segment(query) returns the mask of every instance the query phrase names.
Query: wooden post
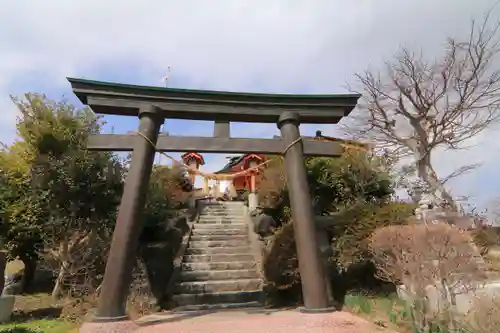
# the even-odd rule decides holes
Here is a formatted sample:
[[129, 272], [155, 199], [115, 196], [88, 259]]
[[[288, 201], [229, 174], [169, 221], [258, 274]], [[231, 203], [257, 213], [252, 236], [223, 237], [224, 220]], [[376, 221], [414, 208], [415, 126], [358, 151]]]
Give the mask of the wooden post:
[[203, 194], [206, 195], [210, 194], [209, 191], [210, 193], [209, 186], [209, 182], [208, 178], [204, 178], [203, 189]]
[[[256, 173], [257, 172], [253, 171], [251, 173], [251, 183], [250, 187], [251, 193], [255, 193], [256, 191]], [[251, 168], [257, 166], [257, 162], [255, 161], [250, 161], [249, 164], [249, 168]]]
[[[144, 138], [138, 135], [135, 139], [131, 162], [118, 213], [117, 220], [108, 257], [100, 295], [96, 313], [92, 321], [102, 322], [107, 321], [119, 321], [128, 319], [125, 307], [131, 279], [132, 271], [136, 258], [137, 247], [143, 224], [142, 215], [145, 203], [145, 199], [155, 154], [155, 148]], [[160, 127], [165, 119], [158, 115], [154, 106], [150, 106], [140, 110], [139, 115], [140, 122], [138, 131], [153, 143], [157, 142]]]
[[[255, 173], [253, 170], [250, 175], [250, 192], [248, 198], [248, 205], [249, 209], [251, 212], [255, 210], [257, 208], [258, 204], [258, 197], [256, 193], [256, 178]], [[249, 168], [255, 167], [257, 165], [256, 161], [251, 160], [249, 163]]]
[[300, 139], [299, 124], [299, 117], [296, 113], [285, 112], [279, 117], [278, 124], [284, 142], [284, 146], [288, 148], [285, 154], [285, 169], [294, 226], [299, 268], [301, 277], [304, 305], [301, 311], [308, 313], [321, 313], [336, 311], [330, 305], [326, 277], [321, 260], [317, 242], [312, 205], [304, 160], [303, 145], [302, 141], [295, 141]]
[[255, 193], [256, 189], [255, 174], [251, 174], [251, 193]]
[[216, 199], [220, 197], [220, 182], [219, 180], [215, 180], [215, 184], [213, 185], [214, 187], [214, 193], [215, 199]]

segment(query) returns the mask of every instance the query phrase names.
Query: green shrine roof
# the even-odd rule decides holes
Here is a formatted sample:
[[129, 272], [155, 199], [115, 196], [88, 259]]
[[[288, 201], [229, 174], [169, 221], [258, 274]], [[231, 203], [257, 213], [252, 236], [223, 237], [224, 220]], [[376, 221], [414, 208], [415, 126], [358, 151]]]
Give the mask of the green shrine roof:
[[72, 78], [68, 77], [67, 80], [72, 84], [87, 84], [93, 86], [99, 86], [105, 88], [120, 88], [132, 90], [145, 90], [161, 92], [198, 94], [203, 95], [228, 96], [266, 97], [278, 97], [289, 98], [291, 97], [299, 99], [329, 99], [333, 98], [337, 99], [342, 98], [359, 98], [361, 95], [351, 94], [286, 94], [260, 93], [238, 92], [221, 91], [211, 90], [204, 90], [188, 89], [151, 86], [127, 84], [102, 81], [82, 79], [80, 78]]
[[174, 119], [184, 119], [213, 121], [218, 120], [234, 122], [276, 123], [282, 113], [286, 111], [296, 113], [300, 118], [301, 123], [312, 123], [333, 124], [337, 123], [351, 112], [357, 104], [360, 95], [356, 94], [280, 94], [236, 92], [171, 88], [167, 87], [134, 85], [73, 78], [67, 78], [71, 85], [73, 92], [83, 104], [88, 105], [95, 113], [113, 115], [137, 116], [143, 108], [155, 108], [162, 117]]
[[232, 167], [233, 167], [241, 162], [248, 154], [243, 154], [245, 155], [230, 157], [228, 163], [220, 170], [216, 172], [213, 173], [217, 174], [228, 173], [232, 171]]

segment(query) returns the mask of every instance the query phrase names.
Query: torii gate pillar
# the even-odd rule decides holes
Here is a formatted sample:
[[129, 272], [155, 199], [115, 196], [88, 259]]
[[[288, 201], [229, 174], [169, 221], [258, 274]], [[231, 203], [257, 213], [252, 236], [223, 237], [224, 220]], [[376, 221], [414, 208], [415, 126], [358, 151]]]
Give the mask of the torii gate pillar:
[[141, 109], [139, 113], [139, 131], [144, 137], [139, 136], [135, 139], [131, 162], [122, 196], [107, 262], [97, 310], [92, 321], [97, 322], [128, 320], [125, 307], [131, 280], [133, 267], [135, 263], [139, 237], [142, 230], [142, 218], [148, 186], [154, 160], [155, 150], [151, 143], [156, 144], [160, 128], [165, 119], [158, 114], [157, 110], [153, 105]]
[[277, 124], [286, 147], [288, 147], [285, 153], [285, 170], [294, 226], [299, 268], [303, 293], [304, 308], [300, 308], [302, 312], [316, 313], [331, 312], [336, 310], [331, 307], [328, 292], [328, 286], [316, 239], [316, 227], [314, 223], [312, 204], [304, 159], [303, 144], [300, 140], [299, 117], [296, 113], [284, 112], [280, 116]]

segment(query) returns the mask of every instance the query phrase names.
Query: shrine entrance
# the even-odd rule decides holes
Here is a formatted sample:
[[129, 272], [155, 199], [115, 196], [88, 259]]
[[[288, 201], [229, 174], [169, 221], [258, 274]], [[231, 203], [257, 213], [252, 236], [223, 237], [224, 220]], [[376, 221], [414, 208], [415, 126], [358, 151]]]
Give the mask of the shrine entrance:
[[[311, 198], [308, 187], [304, 156], [340, 156], [344, 150], [340, 142], [303, 140], [299, 131], [299, 123], [324, 124], [334, 124], [351, 112], [360, 96], [355, 94], [337, 95], [291, 95], [236, 93], [141, 86], [69, 78], [74, 94], [97, 114], [133, 116], [140, 119], [137, 135], [100, 134], [89, 137], [88, 149], [96, 151], [132, 151], [132, 156], [109, 253], [99, 301], [94, 321], [118, 321], [128, 319], [125, 306], [140, 233], [142, 228], [142, 215], [148, 183], [156, 152], [238, 153], [247, 154], [282, 155], [285, 161], [284, 165], [290, 199], [303, 292], [304, 311], [310, 313], [330, 311], [326, 280], [318, 250]], [[213, 137], [189, 137], [159, 136], [160, 126], [169, 118], [215, 121]], [[282, 135], [278, 138], [268, 139], [230, 138], [230, 122], [276, 123]], [[200, 171], [195, 171], [196, 157], [190, 167], [192, 174]]]

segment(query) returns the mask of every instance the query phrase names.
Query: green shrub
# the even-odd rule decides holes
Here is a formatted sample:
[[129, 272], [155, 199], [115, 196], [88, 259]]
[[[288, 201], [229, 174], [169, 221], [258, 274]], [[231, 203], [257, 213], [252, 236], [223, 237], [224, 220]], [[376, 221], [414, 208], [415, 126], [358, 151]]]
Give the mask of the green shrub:
[[[370, 260], [371, 258], [367, 247], [369, 238], [376, 228], [392, 224], [404, 223], [413, 211], [413, 205], [395, 202], [397, 203], [371, 204], [358, 204], [337, 214], [335, 222], [329, 229], [333, 254], [329, 259], [328, 268], [331, 273], [334, 291], [339, 293], [338, 298], [342, 298], [349, 289], [356, 288], [372, 287], [377, 283], [382, 284], [382, 282], [375, 278], [375, 270]], [[287, 222], [278, 229], [267, 245], [263, 261], [263, 267], [264, 275], [268, 284], [277, 290], [296, 289], [300, 284], [300, 274], [298, 270], [298, 263], [295, 244], [293, 223]], [[295, 302], [301, 295], [296, 295]], [[341, 299], [336, 299], [341, 303]]]

